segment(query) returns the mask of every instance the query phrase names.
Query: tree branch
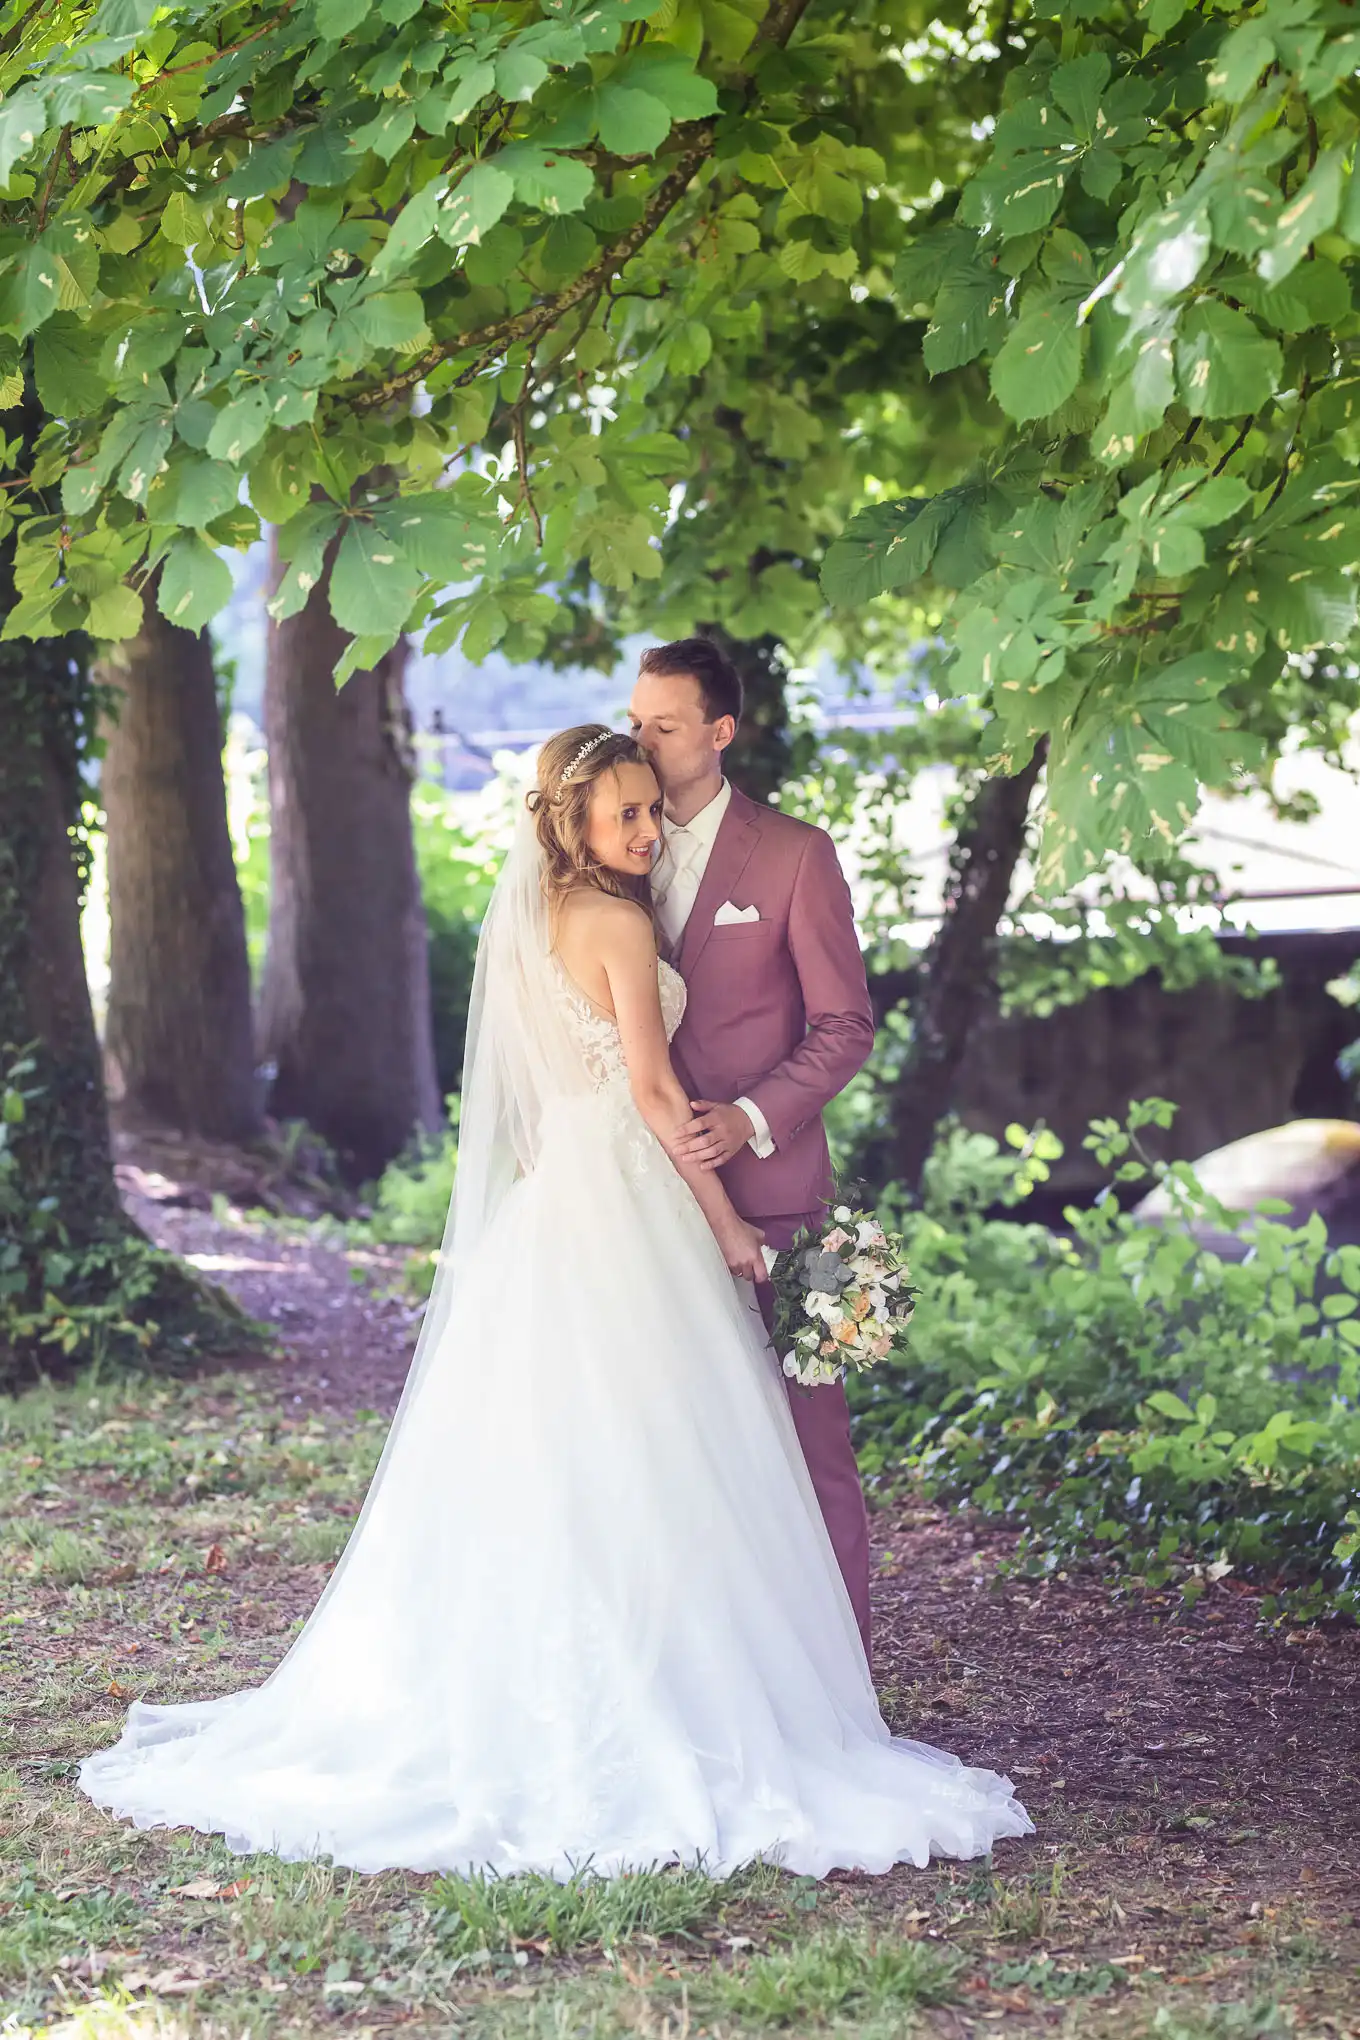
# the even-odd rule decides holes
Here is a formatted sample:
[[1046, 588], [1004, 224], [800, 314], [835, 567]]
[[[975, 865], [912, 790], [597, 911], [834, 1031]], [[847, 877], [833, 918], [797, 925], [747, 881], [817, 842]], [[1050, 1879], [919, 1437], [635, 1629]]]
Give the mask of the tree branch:
[[[712, 152], [716, 133], [715, 118], [676, 125], [670, 138], [681, 144], [681, 153], [648, 200], [641, 218], [600, 256], [583, 274], [559, 291], [506, 318], [438, 343], [401, 371], [369, 389], [361, 389], [349, 401], [360, 412], [380, 408], [416, 386], [444, 361], [474, 351], [479, 358], [454, 379], [458, 387], [476, 379], [490, 360], [515, 345], [534, 346], [551, 327], [585, 299], [606, 289], [611, 280], [655, 233]], [[811, 0], [774, 0], [757, 32], [753, 46], [787, 44]]]
[[480, 358], [455, 380], [460, 386], [480, 376], [486, 361], [517, 345], [534, 345], [553, 325], [589, 296], [603, 290], [611, 278], [644, 245], [683, 194], [713, 147], [714, 122], [691, 124], [700, 134], [652, 194], [641, 218], [590, 267], [560, 291], [504, 319], [437, 344], [396, 375], [352, 398], [354, 407], [362, 411], [380, 407], [423, 381], [443, 360], [475, 350]]

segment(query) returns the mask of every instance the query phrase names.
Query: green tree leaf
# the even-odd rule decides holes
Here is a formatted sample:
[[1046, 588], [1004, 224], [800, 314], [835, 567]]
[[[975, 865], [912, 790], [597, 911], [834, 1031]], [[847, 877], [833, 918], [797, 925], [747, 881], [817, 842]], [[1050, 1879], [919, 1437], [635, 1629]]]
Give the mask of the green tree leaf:
[[1257, 276], [1246, 272], [1222, 280], [1223, 294], [1240, 302], [1246, 309], [1277, 330], [1290, 335], [1316, 327], [1332, 328], [1348, 315], [1352, 308], [1351, 286], [1343, 271], [1330, 259], [1318, 255], [1298, 265], [1284, 281], [1269, 287]]
[[269, 392], [262, 386], [254, 385], [229, 401], [217, 415], [206, 442], [206, 450], [213, 459], [235, 466], [240, 464], [268, 430], [271, 420], [271, 402]]
[[276, 532], [278, 555], [285, 565], [277, 586], [267, 601], [268, 612], [275, 622], [282, 622], [301, 611], [324, 575], [326, 551], [340, 528], [341, 512], [329, 504], [310, 505]]
[[944, 276], [923, 341], [923, 358], [931, 376], [962, 366], [1002, 341], [1007, 325], [1005, 303], [1006, 279], [986, 263], [974, 260], [964, 268], [954, 267]]
[[159, 230], [162, 237], [177, 247], [191, 248], [203, 241], [207, 233], [206, 217], [202, 208], [186, 191], [176, 190], [169, 195], [161, 212]]
[[1033, 99], [1005, 112], [998, 124], [993, 155], [966, 184], [960, 206], [960, 217], [977, 228], [994, 230], [1005, 239], [1043, 229], [1056, 212], [1077, 159], [1073, 151], [1077, 138], [1068, 121], [1049, 106]]
[[165, 477], [149, 508], [155, 522], [173, 522], [199, 531], [235, 507], [239, 494], [239, 474], [234, 467], [194, 454], [181, 456]]
[[47, 124], [47, 94], [31, 85], [26, 85], [8, 95], [0, 103], [0, 185], [8, 184], [15, 165], [32, 151]]
[[577, 212], [583, 207], [594, 188], [594, 174], [588, 165], [565, 154], [557, 154], [535, 143], [515, 142], [502, 149], [495, 160], [498, 173], [512, 177], [516, 196], [525, 203], [550, 214]]
[[497, 163], [476, 164], [443, 200], [437, 215], [437, 225], [441, 238], [455, 245], [478, 242], [501, 219], [515, 194], [515, 180], [509, 168]]
[[351, 133], [349, 145], [352, 155], [373, 151], [385, 162], [389, 162], [408, 144], [415, 127], [415, 112], [409, 104], [385, 106], [374, 118]]
[[1323, 152], [1301, 189], [1286, 203], [1275, 226], [1273, 237], [1262, 249], [1256, 266], [1267, 283], [1276, 285], [1288, 277], [1319, 235], [1327, 231], [1336, 220], [1341, 198], [1344, 152], [1336, 147]]
[[122, 581], [94, 598], [90, 605], [86, 626], [92, 637], [110, 642], [117, 642], [134, 638], [143, 626], [143, 596]]
[[594, 96], [594, 121], [602, 143], [610, 152], [625, 157], [651, 155], [669, 133], [672, 123], [671, 113], [664, 100], [632, 85], [608, 81], [596, 89]]
[[233, 590], [230, 570], [211, 546], [195, 534], [187, 534], [173, 540], [161, 568], [157, 590], [158, 607], [170, 621], [192, 631], [203, 629], [226, 604]]
[[427, 184], [406, 203], [394, 221], [387, 238], [372, 264], [370, 274], [374, 281], [383, 282], [406, 271], [414, 257], [440, 228], [440, 207], [446, 192], [446, 180], [440, 178]]
[[411, 288], [379, 292], [353, 300], [347, 314], [369, 347], [376, 348], [411, 349], [428, 338], [423, 301], [419, 293]]
[[372, 10], [373, 0], [317, 0], [316, 9], [317, 27], [321, 35], [329, 41], [340, 42], [349, 36], [365, 22]]
[[342, 540], [329, 584], [329, 606], [337, 624], [355, 636], [397, 634], [403, 628], [422, 584], [420, 573], [389, 533], [373, 524], [351, 520]]
[[0, 324], [27, 335], [57, 312], [87, 311], [99, 276], [99, 253], [94, 233], [88, 222], [75, 220], [54, 225], [18, 256], [12, 269], [0, 278]]
[[1168, 207], [1138, 228], [1125, 261], [1115, 297], [1116, 307], [1139, 325], [1189, 288], [1198, 276], [1213, 242], [1206, 208], [1184, 200]]
[[1054, 103], [1066, 115], [1079, 139], [1089, 141], [1095, 134], [1102, 96], [1110, 79], [1110, 60], [1104, 52], [1096, 51], [1059, 65], [1052, 73], [1049, 89]]
[[375, 527], [380, 536], [390, 541], [418, 571], [441, 583], [461, 581], [486, 572], [500, 542], [501, 526], [495, 503], [477, 481], [469, 489], [462, 486], [403, 497], [375, 516]]
[[89, 338], [84, 322], [74, 315], [58, 313], [46, 321], [35, 336], [33, 346], [34, 371], [38, 392], [45, 409], [54, 416], [70, 420], [98, 411], [106, 397], [107, 384], [91, 357]]
[[247, 159], [237, 167], [224, 182], [222, 188], [225, 195], [242, 200], [260, 197], [287, 186], [301, 147], [299, 139], [293, 136], [285, 136], [253, 147]]
[[893, 588], [909, 587], [925, 575], [950, 512], [948, 503], [942, 498], [909, 498], [897, 502], [870, 506], [857, 514], [828, 549], [821, 576], [822, 587], [832, 604], [855, 607]]
[[1193, 415], [1211, 418], [1234, 417], [1257, 410], [1268, 401], [1278, 387], [1283, 361], [1278, 344], [1262, 335], [1246, 314], [1208, 298], [1189, 307], [1182, 317], [1175, 349], [1178, 387], [1181, 399]]
[[1051, 415], [1072, 393], [1080, 377], [1082, 347], [1073, 304], [1067, 296], [1049, 300], [1024, 313], [1009, 334], [991, 366], [991, 390], [1004, 411], [1015, 420], [1026, 420]]

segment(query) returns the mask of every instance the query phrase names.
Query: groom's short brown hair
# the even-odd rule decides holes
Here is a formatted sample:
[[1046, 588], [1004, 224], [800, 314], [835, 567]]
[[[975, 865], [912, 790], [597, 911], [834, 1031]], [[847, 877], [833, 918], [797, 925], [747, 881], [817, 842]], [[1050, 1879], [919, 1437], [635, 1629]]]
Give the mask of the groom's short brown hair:
[[660, 677], [693, 676], [699, 688], [705, 720], [711, 723], [729, 715], [739, 726], [744, 708], [744, 692], [741, 679], [735, 667], [714, 640], [701, 636], [694, 636], [653, 647], [641, 654], [639, 672]]

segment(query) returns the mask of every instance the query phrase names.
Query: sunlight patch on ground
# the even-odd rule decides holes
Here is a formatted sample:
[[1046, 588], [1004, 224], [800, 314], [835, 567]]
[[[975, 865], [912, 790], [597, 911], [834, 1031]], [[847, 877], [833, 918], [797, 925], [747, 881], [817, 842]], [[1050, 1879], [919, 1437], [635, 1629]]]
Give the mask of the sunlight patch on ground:
[[241, 1255], [200, 1252], [185, 1254], [182, 1258], [197, 1271], [208, 1273], [265, 1273], [296, 1274], [296, 1269], [287, 1261], [267, 1260]]

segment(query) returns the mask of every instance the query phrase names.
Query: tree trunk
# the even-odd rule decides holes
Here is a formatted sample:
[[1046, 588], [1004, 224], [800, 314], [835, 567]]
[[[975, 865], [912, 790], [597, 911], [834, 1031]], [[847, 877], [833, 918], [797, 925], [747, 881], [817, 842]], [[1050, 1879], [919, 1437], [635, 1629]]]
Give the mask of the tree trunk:
[[786, 675], [779, 638], [769, 634], [753, 640], [734, 639], [720, 624], [699, 625], [700, 634], [716, 643], [735, 666], [744, 684], [745, 710], [741, 726], [723, 761], [726, 774], [741, 791], [764, 806], [796, 770], [796, 741], [790, 731], [785, 690]]
[[432, 1039], [426, 931], [414, 854], [409, 803], [413, 761], [403, 683], [406, 649], [402, 643], [371, 672], [354, 674], [338, 692], [332, 677], [346, 640], [330, 616], [326, 575], [301, 613], [268, 630], [265, 701], [271, 804], [271, 908], [260, 1017], [261, 1051], [276, 1064], [271, 1107], [279, 1117], [304, 1119], [329, 1142], [351, 1181], [377, 1175], [419, 1128], [434, 1129], [441, 1116]]
[[950, 1109], [954, 1084], [973, 1029], [995, 998], [995, 936], [1024, 844], [1029, 807], [1046, 751], [1041, 745], [1028, 765], [1016, 777], [985, 780], [975, 794], [952, 853], [942, 921], [921, 962], [911, 1014], [912, 1039], [906, 1062], [891, 1096], [891, 1147], [880, 1163], [884, 1174], [914, 1188], [919, 1184], [939, 1123]]
[[[207, 1352], [259, 1350], [261, 1336], [239, 1308], [169, 1256], [155, 1254], [124, 1213], [114, 1176], [100, 1060], [81, 945], [80, 903], [89, 863], [81, 825], [82, 759], [88, 755], [95, 711], [84, 636], [0, 644], [0, 1098], [0, 1390], [16, 1387], [35, 1374], [92, 1362], [175, 1368], [198, 1362]], [[20, 461], [27, 458], [43, 420], [30, 384], [22, 405]], [[8, 616], [15, 600], [12, 538], [0, 546], [0, 617]]]
[[107, 729], [100, 792], [107, 817], [111, 963], [105, 1046], [112, 1108], [121, 1125], [166, 1127], [227, 1141], [246, 1141], [260, 1132], [263, 1120], [254, 1074], [250, 979], [242, 905], [228, 830], [220, 722], [211, 645], [206, 632], [192, 633], [168, 622], [149, 599], [143, 629], [98, 676], [117, 698]]
[[79, 823], [82, 788], [78, 764], [92, 718], [91, 691], [82, 665], [84, 644], [52, 641], [0, 646], [0, 1092], [23, 1116], [5, 1124], [0, 1154], [0, 1390], [89, 1361], [179, 1369], [226, 1350], [241, 1356], [260, 1349], [260, 1333], [233, 1303], [167, 1255], [155, 1255], [122, 1209], [113, 1170], [99, 1052], [85, 972], [79, 916], [86, 861]]
[[24, 1120], [9, 1132], [12, 1196], [0, 1208], [6, 1246], [20, 1263], [27, 1257], [31, 1215], [49, 1199], [72, 1243], [106, 1239], [126, 1228], [114, 1180], [99, 1054], [81, 946], [80, 905], [85, 849], [74, 829], [80, 814], [79, 746], [90, 690], [65, 641], [0, 646], [0, 1075], [28, 1055], [36, 1066], [22, 1082], [27, 1098]]

